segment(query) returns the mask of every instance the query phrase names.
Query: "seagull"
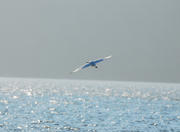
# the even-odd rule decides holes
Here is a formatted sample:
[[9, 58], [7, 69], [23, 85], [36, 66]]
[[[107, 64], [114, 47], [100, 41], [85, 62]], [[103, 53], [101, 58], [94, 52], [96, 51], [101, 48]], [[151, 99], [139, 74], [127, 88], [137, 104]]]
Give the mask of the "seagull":
[[86, 62], [88, 64], [85, 64], [71, 72], [72, 73], [74, 73], [86, 68], [91, 66], [92, 67], [98, 68], [98, 66], [96, 64], [108, 59], [109, 59], [113, 56], [109, 55], [111, 56], [107, 56], [107, 57], [95, 60]]

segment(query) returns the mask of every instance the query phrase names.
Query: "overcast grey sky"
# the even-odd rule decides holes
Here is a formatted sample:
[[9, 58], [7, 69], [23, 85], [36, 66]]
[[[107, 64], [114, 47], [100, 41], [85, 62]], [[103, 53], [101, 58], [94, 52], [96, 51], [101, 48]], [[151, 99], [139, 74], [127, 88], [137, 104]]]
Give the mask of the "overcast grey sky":
[[[168, 82], [180, 82], [180, 0], [31, 0], [27, 1], [23, 0], [5, 0], [0, 2], [0, 77], [29, 77], [83, 79], [89, 79], [131, 81], [145, 81]], [[70, 72], [88, 60], [106, 56], [113, 54], [113, 58], [109, 61], [99, 65], [99, 69], [88, 69], [69, 76]]]

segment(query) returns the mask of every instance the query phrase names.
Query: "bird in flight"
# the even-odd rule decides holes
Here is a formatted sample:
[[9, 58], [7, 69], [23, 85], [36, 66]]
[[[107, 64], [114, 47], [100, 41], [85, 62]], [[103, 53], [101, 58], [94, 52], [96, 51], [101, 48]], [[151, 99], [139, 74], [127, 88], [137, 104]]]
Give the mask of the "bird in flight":
[[84, 65], [78, 68], [71, 72], [72, 73], [78, 72], [78, 71], [86, 68], [91, 66], [92, 67], [98, 68], [96, 64], [108, 59], [109, 59], [113, 56], [107, 56], [107, 57], [95, 60], [86, 62], [87, 64]]

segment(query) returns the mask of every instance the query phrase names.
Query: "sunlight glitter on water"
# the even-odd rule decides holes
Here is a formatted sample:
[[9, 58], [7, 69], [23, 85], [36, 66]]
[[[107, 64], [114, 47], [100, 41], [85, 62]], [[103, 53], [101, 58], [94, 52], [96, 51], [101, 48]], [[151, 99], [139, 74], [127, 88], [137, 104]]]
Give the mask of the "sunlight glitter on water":
[[180, 88], [180, 84], [140, 83], [129, 82], [91, 81], [65, 80], [21, 79], [14, 79], [2, 78], [0, 81], [0, 131], [31, 131], [33, 132], [44, 131], [101, 131], [99, 132], [110, 131], [108, 132], [131, 131], [180, 131]]

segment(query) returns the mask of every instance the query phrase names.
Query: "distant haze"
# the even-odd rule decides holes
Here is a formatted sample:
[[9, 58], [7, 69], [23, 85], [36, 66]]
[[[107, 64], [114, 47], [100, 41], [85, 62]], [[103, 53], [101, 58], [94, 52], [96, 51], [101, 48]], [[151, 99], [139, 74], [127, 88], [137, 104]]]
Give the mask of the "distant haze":
[[[132, 81], [170, 82], [180, 82], [180, 0], [31, 0], [27, 1], [23, 0], [5, 0], [0, 2], [0, 77], [20, 77], [55, 78], [80, 79]], [[68, 73], [89, 60], [107, 56], [113, 55], [112, 59], [100, 64], [98, 69], [91, 68], [71, 75]]]

